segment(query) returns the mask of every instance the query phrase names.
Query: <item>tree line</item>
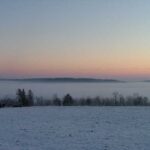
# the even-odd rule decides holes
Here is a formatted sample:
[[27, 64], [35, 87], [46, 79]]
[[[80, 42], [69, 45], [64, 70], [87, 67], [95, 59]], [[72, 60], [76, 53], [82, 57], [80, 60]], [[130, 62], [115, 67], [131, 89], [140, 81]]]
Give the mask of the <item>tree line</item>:
[[35, 97], [31, 89], [26, 92], [24, 89], [18, 89], [16, 93], [16, 98], [12, 99], [10, 98], [4, 98], [0, 100], [0, 107], [19, 107], [38, 106], [150, 106], [150, 102], [147, 97], [144, 97], [137, 94], [132, 94], [134, 95], [125, 97], [124, 96], [119, 94], [118, 92], [114, 92], [112, 96], [112, 97], [98, 97], [89, 98], [91, 97], [83, 98], [73, 98], [70, 94], [66, 94], [64, 97], [60, 98], [56, 95], [49, 99], [45, 99], [41, 97]]

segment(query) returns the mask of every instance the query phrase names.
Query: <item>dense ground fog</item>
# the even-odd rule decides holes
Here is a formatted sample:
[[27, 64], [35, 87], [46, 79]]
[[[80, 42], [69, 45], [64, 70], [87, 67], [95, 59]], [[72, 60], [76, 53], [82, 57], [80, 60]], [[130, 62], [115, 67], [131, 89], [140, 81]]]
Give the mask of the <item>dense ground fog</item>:
[[72, 95], [72, 96], [76, 98], [85, 97], [89, 97], [87, 96], [93, 97], [98, 96], [107, 97], [111, 97], [113, 92], [118, 92], [123, 95], [126, 96], [132, 95], [135, 93], [139, 93], [139, 95], [145, 96], [149, 98], [150, 98], [150, 83], [148, 82], [138, 82], [110, 83], [70, 83], [59, 83], [35, 82], [24, 82], [0, 81], [0, 98], [7, 97], [15, 97], [16, 95], [16, 90], [19, 88], [27, 90], [31, 89], [37, 97], [41, 96], [45, 98], [49, 98], [54, 97], [52, 96], [56, 94], [59, 96], [57, 97], [62, 97], [66, 94], [68, 93]]
[[149, 118], [150, 111], [149, 107], [86, 107], [88, 106], [83, 107], [77, 106], [79, 107], [49, 107], [51, 106], [43, 107], [39, 107], [8, 108], [0, 109], [0, 149], [5, 150], [71, 150], [135, 150], [149, 150], [150, 144], [149, 140], [150, 138], [150, 116]]

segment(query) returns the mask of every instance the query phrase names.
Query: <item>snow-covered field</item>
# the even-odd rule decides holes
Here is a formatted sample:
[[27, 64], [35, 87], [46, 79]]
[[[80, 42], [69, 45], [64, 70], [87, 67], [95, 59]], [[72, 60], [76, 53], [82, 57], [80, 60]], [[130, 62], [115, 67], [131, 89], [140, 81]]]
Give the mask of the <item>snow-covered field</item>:
[[150, 150], [150, 107], [29, 107], [27, 108], [6, 108], [0, 109], [0, 150]]

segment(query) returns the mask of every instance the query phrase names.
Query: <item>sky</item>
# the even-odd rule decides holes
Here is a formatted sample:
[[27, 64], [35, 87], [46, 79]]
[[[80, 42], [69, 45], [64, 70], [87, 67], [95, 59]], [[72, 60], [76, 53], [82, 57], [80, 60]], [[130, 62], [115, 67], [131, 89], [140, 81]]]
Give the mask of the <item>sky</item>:
[[138, 79], [150, 79], [150, 0], [1, 0], [0, 3], [0, 77], [10, 78], [17, 77], [82, 77], [105, 78], [110, 78], [131, 80]]

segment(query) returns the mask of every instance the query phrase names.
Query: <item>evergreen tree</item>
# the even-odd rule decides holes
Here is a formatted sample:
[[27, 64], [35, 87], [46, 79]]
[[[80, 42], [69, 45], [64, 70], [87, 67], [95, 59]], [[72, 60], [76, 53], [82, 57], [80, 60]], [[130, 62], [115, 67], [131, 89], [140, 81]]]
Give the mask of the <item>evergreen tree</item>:
[[65, 96], [64, 95], [63, 102], [64, 107], [65, 106], [69, 106], [73, 105], [73, 101], [74, 102], [72, 97], [68, 94]]
[[34, 105], [34, 96], [32, 90], [29, 90], [28, 93], [27, 98], [29, 107], [30, 106]]

